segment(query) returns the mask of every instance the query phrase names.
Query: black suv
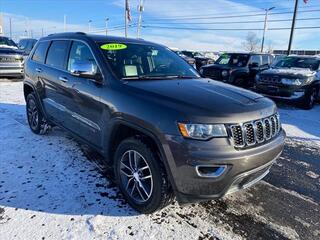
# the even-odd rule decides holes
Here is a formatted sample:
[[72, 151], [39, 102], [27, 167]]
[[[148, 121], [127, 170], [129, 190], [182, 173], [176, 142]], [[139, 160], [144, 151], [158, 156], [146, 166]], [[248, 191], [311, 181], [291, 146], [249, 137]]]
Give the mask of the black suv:
[[208, 77], [217, 80], [238, 86], [244, 87], [246, 88], [254, 86], [254, 80], [257, 73], [263, 70], [268, 69], [273, 60], [273, 56], [269, 54], [245, 53], [223, 53], [219, 58], [215, 63], [215, 64], [202, 67], [199, 72], [205, 77]]
[[188, 57], [195, 59], [195, 63], [197, 71], [198, 69], [199, 71], [201, 67], [209, 64], [213, 64], [214, 62], [214, 60], [210, 58], [206, 57], [201, 53], [197, 52], [195, 52], [184, 50], [185, 51], [181, 51], [181, 53]]
[[279, 61], [269, 69], [262, 72], [256, 76], [256, 90], [273, 98], [293, 101], [305, 109], [311, 109], [314, 105], [316, 101], [320, 96], [320, 56], [289, 56]]
[[89, 35], [82, 33], [64, 33], [53, 35], [40, 39], [25, 64], [24, 92], [28, 121], [31, 129], [35, 134], [45, 133], [51, 123], [67, 130], [80, 140], [89, 145], [104, 157], [104, 165], [114, 168], [114, 179], [130, 205], [139, 211], [146, 213], [153, 212], [169, 203], [174, 193], [179, 203], [187, 203], [198, 200], [218, 198], [230, 193], [250, 186], [264, 177], [273, 163], [282, 152], [285, 136], [280, 123], [276, 106], [271, 100], [255, 93], [208, 79], [202, 79], [193, 68], [176, 54], [164, 46], [141, 40], [116, 37]]

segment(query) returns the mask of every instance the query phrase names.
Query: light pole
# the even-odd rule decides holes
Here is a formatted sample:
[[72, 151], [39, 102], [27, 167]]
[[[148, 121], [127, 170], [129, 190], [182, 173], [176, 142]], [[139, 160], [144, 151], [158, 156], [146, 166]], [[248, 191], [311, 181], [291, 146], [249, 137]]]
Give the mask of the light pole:
[[264, 27], [262, 40], [261, 47], [261, 52], [263, 52], [264, 48], [265, 34], [267, 29], [267, 25], [268, 15], [269, 11], [273, 10], [275, 7], [270, 7], [272, 8], [264, 9], [265, 11], [265, 16]]
[[91, 30], [91, 26], [92, 20], [89, 20], [88, 23], [88, 31], [90, 34]]
[[108, 34], [108, 24], [109, 18], [106, 18], [105, 21], [105, 31], [107, 37]]
[[141, 31], [142, 17], [142, 13], [144, 10], [144, 5], [143, 7], [144, 1], [145, 0], [140, 0], [139, 6], [138, 7], [139, 15], [137, 29], [137, 38], [140, 38]]
[[293, 17], [291, 29], [289, 42], [288, 46], [287, 55], [290, 55], [291, 49], [293, 38], [295, 26], [297, 13], [298, 7], [298, 0], [296, 0], [295, 3], [295, 5]]

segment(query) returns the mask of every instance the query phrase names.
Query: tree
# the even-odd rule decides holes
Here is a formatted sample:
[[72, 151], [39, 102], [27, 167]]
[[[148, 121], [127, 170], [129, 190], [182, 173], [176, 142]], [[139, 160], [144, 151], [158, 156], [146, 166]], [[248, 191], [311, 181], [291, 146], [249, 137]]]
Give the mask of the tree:
[[243, 46], [246, 51], [255, 52], [259, 51], [260, 47], [260, 40], [254, 32], [248, 32], [248, 33], [245, 40], [242, 44]]

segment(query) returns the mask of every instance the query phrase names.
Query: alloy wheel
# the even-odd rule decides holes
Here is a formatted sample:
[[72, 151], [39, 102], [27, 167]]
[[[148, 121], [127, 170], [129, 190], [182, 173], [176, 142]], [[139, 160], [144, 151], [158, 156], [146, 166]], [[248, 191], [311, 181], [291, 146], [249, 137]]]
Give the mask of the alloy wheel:
[[153, 190], [153, 179], [151, 170], [149, 165], [143, 156], [138, 152], [134, 150], [128, 150], [122, 155], [120, 163], [120, 177], [123, 188], [126, 192], [132, 199], [138, 203], [144, 203], [149, 200], [152, 194]]
[[28, 103], [27, 111], [28, 119], [30, 125], [32, 129], [36, 129], [38, 125], [39, 121], [39, 115], [37, 107], [35, 101], [32, 99], [30, 99]]

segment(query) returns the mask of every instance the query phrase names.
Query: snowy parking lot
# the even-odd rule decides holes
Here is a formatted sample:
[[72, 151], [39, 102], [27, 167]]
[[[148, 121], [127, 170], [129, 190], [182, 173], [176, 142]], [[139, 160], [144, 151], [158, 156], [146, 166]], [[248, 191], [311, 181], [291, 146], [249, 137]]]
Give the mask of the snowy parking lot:
[[320, 105], [309, 111], [301, 110], [291, 106], [279, 104], [282, 122], [288, 136], [283, 154], [271, 170], [270, 174], [261, 182], [254, 187], [244, 191], [227, 196], [220, 200], [194, 204], [182, 207], [175, 203], [161, 211], [150, 215], [142, 215], [132, 210], [126, 203], [116, 188], [92, 161], [90, 150], [82, 146], [69, 135], [55, 126], [48, 135], [40, 136], [34, 134], [29, 130], [25, 114], [25, 102], [23, 97], [22, 82], [0, 81], [0, 239], [7, 239], [320, 239]]

